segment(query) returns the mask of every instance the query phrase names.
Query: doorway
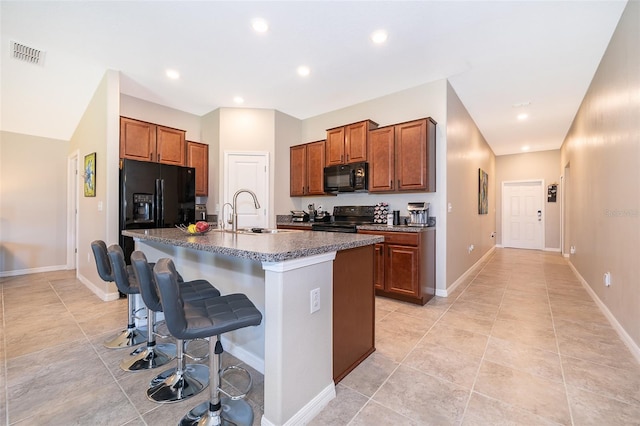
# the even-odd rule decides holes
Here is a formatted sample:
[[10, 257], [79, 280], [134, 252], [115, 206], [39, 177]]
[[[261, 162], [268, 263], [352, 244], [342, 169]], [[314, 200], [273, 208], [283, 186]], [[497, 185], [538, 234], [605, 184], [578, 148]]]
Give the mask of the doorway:
[[544, 180], [534, 180], [530, 181], [502, 182], [502, 225], [503, 247], [543, 250], [544, 246], [544, 234], [545, 228], [543, 194]]
[[67, 270], [74, 269], [77, 267], [77, 223], [78, 201], [79, 178], [78, 171], [79, 154], [76, 150], [72, 155], [68, 157], [67, 197]]
[[[269, 161], [269, 152], [224, 152], [224, 186], [223, 203], [232, 203], [235, 192], [240, 189], [249, 189], [255, 193], [260, 205], [260, 209], [255, 208], [252, 197], [248, 194], [240, 194], [237, 199], [238, 228], [255, 227], [267, 228], [270, 196]], [[224, 212], [224, 207], [220, 212], [221, 216]]]

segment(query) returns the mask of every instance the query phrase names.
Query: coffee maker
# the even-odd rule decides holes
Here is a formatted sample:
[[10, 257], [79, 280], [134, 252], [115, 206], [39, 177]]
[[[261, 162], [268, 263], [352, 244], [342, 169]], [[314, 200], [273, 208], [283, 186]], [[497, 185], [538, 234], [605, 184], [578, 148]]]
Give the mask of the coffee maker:
[[429, 210], [430, 204], [425, 202], [409, 202], [407, 208], [409, 215], [409, 221], [408, 226], [423, 227], [427, 227], [428, 225]]

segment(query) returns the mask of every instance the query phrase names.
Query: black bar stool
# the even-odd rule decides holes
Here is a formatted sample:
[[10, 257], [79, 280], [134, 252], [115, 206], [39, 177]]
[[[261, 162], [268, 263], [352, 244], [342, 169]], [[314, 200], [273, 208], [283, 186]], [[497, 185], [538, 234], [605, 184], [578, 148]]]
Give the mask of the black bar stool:
[[[209, 384], [209, 370], [206, 365], [194, 364], [185, 364], [185, 356], [189, 356], [184, 350], [184, 341], [177, 338], [177, 366], [158, 375], [152, 380], [147, 391], [147, 397], [154, 402], [164, 403], [181, 401], [202, 391]], [[141, 294], [149, 310], [155, 312], [164, 311], [156, 289], [156, 285], [152, 267], [142, 251], [134, 251], [131, 256], [131, 260], [140, 288]], [[188, 301], [213, 298], [220, 296], [220, 292], [206, 280], [195, 280], [177, 283], [183, 300]]]
[[125, 263], [123, 251], [119, 245], [115, 244], [108, 247], [108, 254], [116, 282], [131, 282], [133, 278], [138, 285], [138, 289], [147, 308], [147, 342], [146, 347], [137, 349], [130, 355], [134, 355], [123, 359], [120, 365], [121, 369], [128, 371], [138, 371], [155, 368], [166, 364], [176, 357], [176, 347], [173, 343], [163, 344], [156, 344], [155, 319], [156, 306], [152, 304], [153, 300], [146, 296], [138, 274], [133, 264], [129, 269]]
[[[131, 284], [127, 282], [126, 284], [118, 283], [115, 279], [112, 266], [109, 259], [107, 246], [103, 240], [96, 240], [91, 243], [91, 247], [94, 255], [99, 276], [106, 282], [116, 282], [119, 291], [127, 295], [128, 311], [128, 321], [127, 328], [111, 339], [104, 342], [104, 346], [108, 348], [115, 349], [137, 346], [145, 341], [145, 336], [136, 328], [135, 321], [135, 311], [133, 294], [139, 294], [139, 290], [137, 282]], [[133, 278], [133, 271], [131, 270], [129, 275]]]
[[224, 372], [220, 372], [220, 356], [223, 351], [218, 335], [245, 327], [259, 325], [262, 320], [262, 314], [244, 294], [234, 294], [187, 302], [181, 297], [175, 267], [171, 259], [160, 259], [153, 268], [164, 311], [167, 326], [172, 335], [180, 339], [209, 338], [210, 357], [209, 362], [210, 400], [195, 407], [184, 416], [179, 424], [185, 426], [209, 426], [227, 424], [250, 426], [253, 422], [253, 411], [250, 405], [242, 399], [249, 392], [248, 388], [243, 395], [220, 398], [220, 377]]

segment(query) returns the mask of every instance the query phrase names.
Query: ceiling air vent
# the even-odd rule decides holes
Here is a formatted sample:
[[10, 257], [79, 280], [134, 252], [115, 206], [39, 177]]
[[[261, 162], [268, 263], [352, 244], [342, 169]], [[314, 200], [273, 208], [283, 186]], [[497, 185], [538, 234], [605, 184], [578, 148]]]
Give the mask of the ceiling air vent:
[[12, 58], [29, 63], [42, 66], [44, 65], [44, 60], [45, 52], [25, 45], [11, 40], [11, 52]]

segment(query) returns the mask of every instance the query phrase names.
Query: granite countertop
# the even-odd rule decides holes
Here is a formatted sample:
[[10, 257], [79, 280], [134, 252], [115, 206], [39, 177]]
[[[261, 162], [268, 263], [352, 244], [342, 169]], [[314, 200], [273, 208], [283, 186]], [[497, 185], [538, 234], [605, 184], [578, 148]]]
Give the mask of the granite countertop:
[[260, 261], [276, 262], [375, 244], [385, 240], [381, 236], [324, 232], [312, 232], [292, 231], [273, 234], [236, 234], [228, 232], [213, 230], [203, 235], [188, 235], [177, 229], [166, 228], [162, 229], [138, 230], [128, 230], [122, 231], [123, 235], [144, 240], [231, 256]]
[[[361, 230], [373, 231], [392, 232], [410, 232], [415, 233], [435, 230], [435, 227], [419, 227], [403, 225], [395, 225], [390, 227], [385, 224], [372, 224], [370, 225], [358, 225], [356, 229]], [[279, 220], [276, 226], [283, 226], [299, 228], [305, 230], [310, 230], [313, 223], [311, 222], [299, 222], [283, 221]]]

